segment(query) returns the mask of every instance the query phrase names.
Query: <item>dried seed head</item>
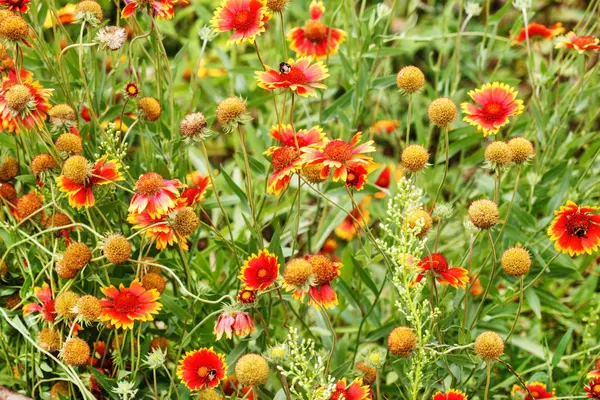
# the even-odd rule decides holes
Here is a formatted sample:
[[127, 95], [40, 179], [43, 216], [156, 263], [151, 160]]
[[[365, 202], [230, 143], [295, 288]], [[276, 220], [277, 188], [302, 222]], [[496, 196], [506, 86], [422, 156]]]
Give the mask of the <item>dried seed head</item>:
[[237, 97], [229, 97], [220, 102], [217, 108], [216, 115], [217, 119], [220, 123], [224, 125], [240, 117], [245, 114], [247, 110], [245, 102]]
[[57, 167], [58, 165], [57, 161], [48, 153], [43, 153], [34, 157], [31, 162], [31, 170], [36, 176], [43, 172]]
[[88, 344], [83, 340], [79, 338], [71, 338], [64, 344], [62, 352], [63, 361], [68, 365], [75, 366], [82, 366], [86, 364], [90, 355], [90, 348]]
[[63, 165], [62, 172], [65, 177], [71, 181], [77, 184], [82, 185], [90, 178], [91, 174], [90, 167], [88, 161], [85, 157], [79, 155], [75, 155], [68, 158]]
[[509, 165], [512, 161], [513, 157], [511, 148], [507, 143], [500, 141], [494, 141], [487, 146], [485, 150], [485, 159], [489, 162], [494, 163], [499, 166], [505, 166]]
[[482, 333], [476, 338], [474, 346], [474, 350], [477, 355], [486, 360], [491, 360], [495, 359], [499, 357], [503, 354], [504, 350], [504, 341], [496, 332], [488, 331]]
[[14, 178], [18, 175], [19, 167], [17, 160], [11, 156], [7, 156], [2, 160], [0, 162], [0, 182], [8, 182]]
[[109, 262], [116, 265], [126, 262], [130, 257], [132, 252], [132, 248], [130, 243], [123, 235], [114, 233], [109, 235], [106, 239], [102, 249], [104, 255]]
[[243, 387], [261, 385], [266, 383], [269, 377], [270, 372], [267, 360], [261, 355], [253, 353], [243, 355], [238, 360], [235, 367], [235, 374], [242, 388]]
[[58, 150], [66, 153], [69, 155], [79, 155], [83, 153], [83, 145], [81, 137], [77, 135], [70, 133], [63, 133], [57, 138], [55, 142], [55, 146]]
[[501, 265], [505, 273], [512, 276], [520, 276], [524, 275], [528, 273], [531, 266], [531, 258], [529, 252], [525, 249], [518, 246], [507, 249], [503, 254], [501, 258]]
[[458, 110], [455, 104], [451, 99], [447, 98], [439, 98], [430, 103], [428, 110], [428, 115], [432, 123], [440, 127], [446, 127], [455, 120], [458, 114]]
[[0, 19], [0, 37], [4, 38], [11, 41], [22, 41], [26, 39], [29, 35], [29, 27], [26, 21], [21, 16], [12, 14]]
[[402, 357], [406, 357], [410, 356], [416, 347], [417, 339], [412, 329], [408, 327], [400, 326], [393, 329], [390, 333], [388, 337], [387, 346], [390, 352], [395, 355]]
[[427, 150], [423, 146], [419, 145], [408, 145], [402, 153], [401, 158], [405, 168], [409, 171], [413, 173], [419, 172], [427, 165], [429, 158], [429, 154]]
[[534, 157], [535, 153], [532, 143], [528, 140], [522, 137], [516, 137], [508, 140], [508, 145], [512, 152], [512, 161], [518, 164], [524, 163]]
[[157, 120], [161, 116], [162, 110], [160, 103], [155, 98], [151, 97], [144, 97], [138, 100], [137, 105], [140, 116], [146, 120], [152, 122]]
[[486, 199], [481, 199], [473, 202], [468, 209], [469, 219], [477, 228], [483, 229], [487, 229], [491, 228], [497, 224], [499, 216], [498, 206], [493, 201]]
[[160, 275], [154, 272], [150, 272], [145, 274], [142, 279], [142, 285], [145, 289], [149, 290], [151, 289], [155, 289], [161, 294], [164, 292], [166, 285], [165, 279]]
[[407, 94], [411, 94], [416, 93], [422, 90], [425, 84], [425, 77], [422, 71], [418, 67], [412, 66], [404, 66], [398, 73], [396, 77], [396, 81], [398, 88], [402, 91]]

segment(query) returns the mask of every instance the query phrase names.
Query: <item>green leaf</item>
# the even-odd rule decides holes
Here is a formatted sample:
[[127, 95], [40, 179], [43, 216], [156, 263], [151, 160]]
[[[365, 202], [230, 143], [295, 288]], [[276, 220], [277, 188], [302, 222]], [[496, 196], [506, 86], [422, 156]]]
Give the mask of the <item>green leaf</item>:
[[571, 326], [563, 336], [560, 341], [558, 345], [552, 358], [552, 366], [555, 367], [558, 365], [566, 349], [566, 348], [570, 341], [572, 337], [573, 328]]
[[532, 310], [538, 318], [541, 318], [541, 306], [539, 298], [536, 293], [534, 288], [530, 288], [525, 291], [525, 299], [526, 297], [528, 303]]

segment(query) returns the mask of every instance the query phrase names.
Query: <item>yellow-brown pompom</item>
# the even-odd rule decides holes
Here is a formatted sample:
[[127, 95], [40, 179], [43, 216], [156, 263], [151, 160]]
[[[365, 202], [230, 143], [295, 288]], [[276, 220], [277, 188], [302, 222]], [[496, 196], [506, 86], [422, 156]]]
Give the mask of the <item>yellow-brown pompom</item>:
[[99, 299], [94, 296], [90, 295], [85, 295], [78, 299], [77, 306], [77, 310], [78, 314], [82, 316], [86, 321], [93, 322], [97, 321], [101, 313], [102, 309]]
[[63, 227], [69, 225], [73, 223], [72, 219], [67, 215], [63, 213], [57, 212], [48, 217], [45, 221], [45, 223], [46, 227], [50, 228], [55, 227]]
[[7, 39], [11, 41], [22, 41], [26, 39], [29, 35], [29, 27], [26, 21], [21, 16], [15, 15], [10, 15], [0, 20], [0, 37]]
[[419, 145], [408, 145], [403, 151], [401, 157], [402, 162], [405, 168], [409, 171], [413, 173], [419, 172], [426, 166], [429, 159], [429, 153], [423, 146]]
[[410, 228], [414, 229], [419, 221], [423, 221], [423, 226], [421, 230], [415, 235], [419, 238], [423, 238], [429, 231], [433, 225], [433, 221], [429, 213], [422, 209], [413, 209], [407, 216], [407, 223]]
[[56, 271], [59, 276], [65, 279], [71, 279], [76, 276], [79, 271], [92, 259], [92, 252], [86, 244], [79, 242], [73, 242], [68, 246], [63, 255], [63, 257], [57, 264]]
[[430, 103], [428, 110], [428, 115], [432, 123], [440, 127], [446, 127], [456, 119], [458, 112], [457, 106], [451, 99], [447, 98], [438, 98]]
[[388, 336], [387, 345], [388, 348], [391, 353], [397, 356], [404, 357], [410, 356], [416, 347], [417, 339], [412, 329], [408, 327], [400, 326], [393, 329]]
[[477, 228], [483, 229], [487, 229], [491, 228], [497, 224], [499, 216], [498, 206], [493, 201], [486, 199], [481, 199], [473, 202], [469, 207], [468, 212], [470, 220]]
[[511, 149], [512, 153], [512, 161], [519, 164], [523, 163], [534, 157], [535, 153], [532, 143], [528, 140], [522, 137], [516, 137], [508, 140], [508, 145]]
[[154, 272], [150, 272], [145, 274], [142, 278], [142, 284], [144, 288], [148, 290], [155, 289], [161, 294], [164, 292], [166, 285], [164, 278], [160, 275]]
[[123, 263], [127, 261], [130, 257], [132, 252], [132, 248], [130, 243], [123, 235], [117, 234], [110, 234], [106, 239], [102, 249], [104, 255], [108, 261], [115, 265]]
[[62, 356], [64, 361], [67, 365], [74, 366], [81, 366], [87, 364], [90, 353], [90, 348], [88, 344], [83, 340], [79, 338], [71, 338], [65, 342], [62, 352]]
[[496, 333], [491, 331], [487, 331], [480, 334], [476, 339], [474, 345], [474, 349], [475, 353], [481, 357], [486, 360], [492, 360], [497, 358], [503, 354], [504, 350], [504, 342], [502, 338]]
[[315, 279], [315, 285], [322, 285], [327, 284], [337, 277], [339, 273], [333, 262], [327, 256], [321, 255], [313, 255], [308, 260], [312, 267], [312, 272]]
[[38, 337], [38, 343], [41, 348], [49, 352], [55, 352], [59, 350], [61, 346], [61, 340], [60, 335], [58, 331], [52, 328], [45, 327], [40, 330]]
[[31, 169], [35, 176], [36, 176], [43, 172], [57, 167], [58, 165], [57, 161], [49, 154], [43, 153], [34, 157], [31, 162]]
[[486, 160], [499, 166], [505, 166], [511, 163], [513, 158], [512, 151], [510, 147], [507, 143], [500, 141], [494, 141], [486, 147], [484, 155]]
[[7, 182], [11, 180], [17, 176], [19, 170], [19, 166], [17, 160], [11, 156], [8, 156], [0, 162], [0, 182]]
[[30, 89], [26, 86], [21, 84], [15, 84], [8, 89], [5, 96], [6, 108], [15, 114], [22, 114], [29, 108], [31, 108], [32, 102], [35, 102], [35, 99], [32, 94]]
[[267, 0], [267, 7], [271, 10], [276, 11], [280, 11], [284, 9], [285, 7], [289, 2], [289, 0]]
[[199, 112], [186, 115], [180, 124], [180, 130], [183, 136], [188, 137], [194, 137], [202, 133], [202, 132], [207, 126], [207, 122], [203, 114]]
[[53, 400], [60, 400], [62, 395], [65, 398], [70, 398], [70, 394], [69, 383], [64, 381], [61, 381], [56, 383], [51, 387], [50, 394], [50, 399]]
[[60, 151], [62, 151], [70, 155], [79, 155], [83, 153], [83, 146], [81, 137], [77, 135], [70, 133], [63, 133], [56, 139], [55, 143], [55, 147]]
[[157, 120], [161, 116], [162, 110], [160, 103], [155, 98], [151, 97], [144, 97], [137, 100], [137, 105], [140, 115], [146, 120], [152, 122]]
[[204, 389], [199, 392], [196, 396], [195, 400], [222, 400], [223, 398], [219, 393], [212, 389], [208, 388], [209, 389]]
[[96, 23], [100, 23], [103, 19], [103, 12], [102, 8], [98, 2], [91, 0], [84, 0], [79, 2], [76, 6], [75, 11], [75, 16], [82, 15], [81, 18], [88, 19], [90, 16], [94, 18]]
[[63, 165], [62, 172], [65, 177], [75, 183], [81, 185], [85, 183], [89, 179], [91, 174], [88, 161], [85, 157], [79, 155], [75, 155], [68, 158]]
[[175, 232], [177, 234], [184, 237], [188, 236], [195, 232], [199, 225], [200, 221], [194, 210], [189, 207], [185, 207], [176, 212], [172, 225]]
[[18, 198], [16, 204], [16, 209], [18, 216], [22, 219], [28, 218], [33, 215], [33, 219], [38, 222], [41, 221], [43, 216], [41, 212], [38, 212], [43, 206], [42, 202], [38, 195], [34, 192], [31, 192]]
[[270, 370], [267, 360], [261, 355], [253, 353], [243, 355], [238, 360], [235, 367], [235, 374], [241, 387], [261, 385], [266, 383], [269, 377]]
[[418, 67], [412, 66], [404, 66], [398, 73], [396, 77], [396, 82], [399, 89], [408, 94], [412, 94], [418, 92], [422, 90], [425, 84], [425, 77], [422, 71]]
[[48, 112], [50, 119], [50, 123], [53, 125], [63, 125], [63, 124], [76, 121], [76, 112], [72, 107], [67, 104], [57, 104], [52, 107]]
[[302, 169], [300, 174], [308, 181], [313, 184], [317, 184], [325, 181], [328, 177], [322, 178], [321, 175], [321, 171], [323, 168], [323, 164], [306, 164]]
[[[16, 190], [12, 184], [5, 182], [0, 182], [0, 198], [1, 198], [10, 203], [13, 205], [16, 203], [17, 198], [17, 194]], [[2, 202], [0, 199], [0, 204], [2, 204]]]
[[169, 342], [165, 337], [159, 336], [154, 338], [153, 338], [150, 343], [150, 350], [153, 350], [158, 348], [164, 351], [168, 350]]
[[77, 294], [71, 291], [66, 291], [61, 293], [56, 297], [55, 304], [55, 308], [57, 315], [61, 316], [66, 320], [74, 318], [76, 314], [73, 309], [77, 305], [79, 298]]
[[375, 382], [377, 374], [377, 369], [374, 367], [368, 365], [364, 362], [363, 361], [359, 361], [355, 366], [358, 371], [363, 375], [363, 379], [366, 384], [371, 384]]
[[306, 285], [313, 275], [313, 271], [311, 263], [306, 260], [302, 258], [296, 258], [289, 261], [286, 265], [284, 269], [283, 276], [284, 282], [289, 285], [300, 287]]
[[501, 258], [501, 265], [505, 273], [512, 276], [520, 276], [524, 275], [528, 273], [532, 263], [529, 252], [525, 249], [518, 246], [507, 249], [503, 254]]
[[220, 123], [224, 125], [242, 116], [247, 111], [246, 104], [244, 101], [236, 97], [230, 97], [223, 100], [219, 103], [217, 107], [216, 114], [217, 119]]

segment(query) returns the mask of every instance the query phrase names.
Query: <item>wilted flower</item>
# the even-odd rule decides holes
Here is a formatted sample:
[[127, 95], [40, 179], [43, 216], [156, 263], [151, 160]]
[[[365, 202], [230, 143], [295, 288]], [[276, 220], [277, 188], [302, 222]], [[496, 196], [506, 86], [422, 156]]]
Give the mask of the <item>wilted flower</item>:
[[123, 45], [127, 37], [125, 29], [120, 27], [114, 26], [108, 26], [101, 29], [97, 32], [95, 40], [99, 43], [100, 48], [103, 50], [109, 49], [115, 51], [120, 49]]

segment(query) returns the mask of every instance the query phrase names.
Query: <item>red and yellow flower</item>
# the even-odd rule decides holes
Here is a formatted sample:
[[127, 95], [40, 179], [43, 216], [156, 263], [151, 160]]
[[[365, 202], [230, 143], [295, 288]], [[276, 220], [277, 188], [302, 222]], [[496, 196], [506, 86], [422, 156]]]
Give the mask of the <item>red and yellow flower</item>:
[[367, 196], [358, 204], [358, 208], [354, 208], [335, 229], [335, 234], [341, 239], [347, 241], [352, 240], [361, 229], [361, 225], [363, 226], [369, 223], [370, 219], [370, 214], [367, 208], [371, 201], [371, 197]]
[[546, 390], [546, 384], [540, 382], [536, 382], [528, 383], [525, 384], [530, 393], [532, 394], [533, 398], [529, 395], [525, 389], [519, 385], [514, 385], [511, 392], [513, 396], [517, 395], [526, 396], [522, 399], [525, 400], [550, 399], [554, 397], [554, 393]]
[[442, 254], [437, 253], [433, 253], [425, 257], [418, 263], [417, 267], [420, 271], [416, 278], [411, 284], [413, 285], [420, 282], [428, 271], [433, 274], [433, 277], [441, 284], [448, 284], [456, 288], [459, 287], [464, 287], [469, 280], [467, 270], [458, 267], [450, 268], [448, 262]]
[[96, 201], [94, 194], [94, 189], [96, 186], [109, 184], [118, 181], [124, 180], [120, 170], [120, 163], [116, 160], [107, 160], [108, 156], [104, 156], [97, 161], [91, 168], [88, 179], [83, 183], [77, 183], [62, 175], [57, 178], [58, 187], [60, 191], [67, 193], [68, 200], [71, 207], [74, 207], [79, 209], [83, 207], [88, 208], [94, 206]]
[[118, 328], [128, 329], [132, 329], [135, 321], [153, 321], [153, 314], [157, 314], [162, 308], [162, 304], [157, 301], [160, 297], [159, 292], [155, 289], [146, 290], [137, 279], [130, 284], [129, 288], [125, 288], [121, 283], [118, 289], [112, 285], [109, 287], [101, 288], [102, 293], [107, 297], [100, 300], [100, 305], [102, 306], [101, 317], [101, 321], [107, 321]]
[[557, 48], [561, 47], [565, 47], [571, 49], [575, 49], [579, 54], [583, 54], [589, 50], [600, 50], [600, 39], [590, 36], [578, 36], [573, 32], [569, 32], [564, 40], [556, 46]]
[[75, 14], [76, 4], [70, 3], [67, 4], [56, 12], [56, 16], [55, 14], [49, 11], [46, 16], [43, 27], [47, 29], [59, 24], [66, 25], [71, 24], [75, 22]]
[[158, 218], [166, 214], [170, 208], [175, 207], [175, 201], [180, 195], [178, 188], [185, 186], [178, 179], [168, 180], [164, 179], [161, 175], [155, 172], [148, 172], [140, 176], [134, 188], [136, 192], [131, 201], [128, 211], [131, 213], [141, 213], [145, 210], [151, 218]]
[[55, 301], [53, 298], [52, 290], [47, 283], [43, 283], [42, 287], [34, 287], [33, 291], [35, 296], [41, 304], [31, 303], [25, 304], [23, 307], [23, 315], [26, 316], [37, 312], [41, 312], [45, 321], [50, 322], [54, 322], [56, 316], [55, 305]]
[[337, 382], [335, 388], [330, 397], [329, 400], [365, 400], [372, 399], [370, 387], [368, 385], [364, 385], [362, 378], [355, 378], [348, 386], [346, 379], [347, 378], [343, 378]]
[[220, 7], [217, 8], [211, 23], [217, 32], [223, 32], [234, 31], [228, 40], [231, 43], [241, 43], [245, 41], [253, 44], [256, 37], [265, 31], [265, 23], [269, 18], [266, 5], [266, 0], [223, 0]]
[[600, 377], [597, 377], [592, 380], [586, 385], [584, 386], [584, 390], [585, 390], [587, 394], [587, 398], [600, 399]]
[[375, 151], [372, 140], [359, 145], [361, 138], [361, 132], [357, 132], [349, 143], [339, 139], [332, 140], [326, 142], [324, 148], [313, 148], [309, 147], [301, 149], [303, 153], [302, 157], [304, 162], [311, 165], [318, 164], [323, 164], [320, 173], [322, 179], [327, 179], [332, 168], [334, 170], [333, 177], [333, 181], [347, 181], [349, 169], [354, 171], [359, 165], [368, 168], [372, 162], [372, 158], [364, 154]]
[[4, 7], [4, 9], [8, 9], [9, 11], [27, 13], [29, 9], [29, 5], [28, 4], [32, 0], [0, 0], [0, 6]]
[[193, 390], [201, 390], [205, 388], [212, 388], [218, 386], [220, 382], [224, 379], [227, 373], [227, 366], [224, 355], [216, 352], [212, 348], [201, 348], [197, 350], [186, 353], [180, 361], [177, 370], [177, 375], [188, 389]]
[[[283, 146], [296, 147], [300, 148], [309, 147], [318, 147], [322, 145], [325, 139], [325, 134], [321, 127], [315, 126], [307, 130], [303, 129], [298, 130], [295, 134], [292, 126], [288, 124], [289, 125], [275, 126], [272, 127], [269, 135]], [[271, 153], [281, 146], [273, 146], [264, 154], [273, 154]]]
[[400, 122], [397, 120], [379, 120], [370, 128], [372, 133], [379, 134], [390, 134], [400, 127]]
[[167, 20], [172, 19], [174, 15], [174, 5], [178, 0], [125, 0], [126, 5], [123, 9], [121, 15], [123, 18], [127, 18], [134, 14], [139, 9], [147, 8], [149, 12], [160, 19]]
[[193, 204], [203, 200], [205, 198], [208, 188], [212, 187], [209, 175], [202, 175], [199, 171], [195, 171], [189, 174], [188, 174], [186, 178], [189, 183], [188, 188], [186, 188], [180, 196], [189, 204]]
[[543, 39], [551, 39], [563, 33], [565, 29], [564, 30], [563, 24], [559, 22], [547, 28], [544, 24], [534, 23], [528, 25], [527, 29], [522, 28], [518, 35], [514, 38], [511, 44], [513, 46], [526, 41], [527, 37], [530, 39], [538, 38]]
[[246, 289], [253, 290], [264, 290], [274, 284], [279, 274], [279, 264], [276, 256], [265, 249], [258, 252], [258, 255], [252, 254], [245, 262], [240, 272], [239, 278], [243, 283]]
[[519, 116], [524, 110], [523, 100], [516, 100], [518, 92], [513, 88], [506, 84], [496, 82], [484, 84], [481, 88], [470, 91], [468, 94], [477, 105], [465, 102], [460, 105], [465, 114], [464, 121], [469, 123], [474, 126], [486, 136], [492, 134], [496, 134], [500, 128], [509, 123], [509, 117]]
[[325, 8], [322, 1], [317, 1], [313, 0], [309, 7], [311, 19], [306, 22], [303, 27], [298, 27], [294, 28], [288, 33], [287, 38], [290, 42], [290, 48], [296, 52], [299, 56], [313, 56], [319, 59], [325, 58], [329, 55], [337, 54], [340, 44], [344, 42], [346, 38], [346, 33], [339, 29], [329, 27], [320, 20], [325, 11]]
[[303, 163], [300, 156], [300, 152], [296, 147], [290, 146], [286, 146], [284, 147], [279, 147], [271, 153], [271, 161], [273, 168], [273, 172], [269, 177], [267, 187], [267, 193], [272, 194], [279, 195], [282, 190], [286, 188], [291, 180], [291, 176], [302, 169]]
[[599, 208], [591, 206], [584, 206], [580, 207], [572, 201], [568, 200], [566, 205], [555, 211], [556, 216], [549, 227], [547, 232], [551, 240], [555, 242], [554, 246], [556, 250], [563, 253], [567, 253], [571, 256], [580, 255], [584, 253], [590, 254], [597, 251], [600, 243], [600, 214], [596, 213]]
[[281, 88], [288, 88], [303, 97], [316, 97], [317, 93], [315, 89], [325, 89], [328, 87], [321, 82], [329, 76], [327, 67], [321, 62], [312, 63], [312, 57], [303, 57], [295, 61], [291, 58], [286, 62], [289, 69], [285, 70], [281, 69], [276, 70], [267, 66], [265, 71], [257, 71], [256, 74], [257, 85], [262, 88], [268, 90], [273, 90]]
[[432, 400], [467, 400], [467, 395], [463, 392], [459, 390], [455, 389], [451, 389], [444, 392], [439, 391], [432, 396]]
[[[312, 268], [313, 278], [310, 283], [308, 304], [312, 305], [316, 308], [320, 305], [326, 308], [332, 308], [338, 304], [337, 294], [331, 286], [331, 282], [340, 275], [341, 263], [333, 261], [328, 257], [323, 255], [308, 255], [304, 258], [311, 264]], [[299, 299], [303, 298], [304, 293], [297, 293]]]
[[215, 324], [214, 333], [218, 341], [220, 340], [224, 333], [228, 339], [232, 339], [232, 333], [239, 337], [245, 337], [255, 330], [253, 319], [248, 312], [233, 311], [220, 314]]

